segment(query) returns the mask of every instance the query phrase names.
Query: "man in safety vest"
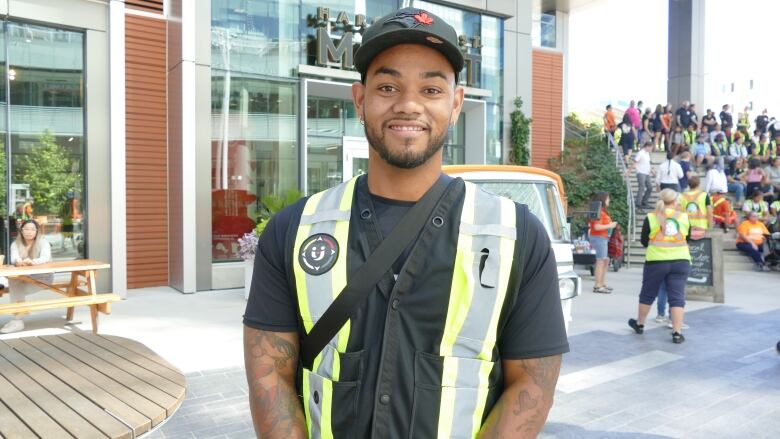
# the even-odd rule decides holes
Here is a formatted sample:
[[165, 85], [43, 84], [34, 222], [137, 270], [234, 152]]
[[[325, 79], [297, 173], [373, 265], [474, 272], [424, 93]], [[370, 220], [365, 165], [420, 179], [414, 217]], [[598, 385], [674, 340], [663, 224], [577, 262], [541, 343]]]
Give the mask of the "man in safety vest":
[[[270, 220], [259, 242], [244, 322], [245, 358], [253, 423], [259, 438], [414, 438], [535, 437], [543, 426], [553, 400], [562, 355], [568, 348], [559, 296], [555, 258], [544, 226], [524, 207], [441, 173], [442, 151], [449, 127], [457, 123], [465, 95], [457, 78], [465, 63], [456, 31], [436, 15], [418, 8], [404, 8], [376, 20], [366, 31], [353, 60], [362, 80], [352, 86], [353, 101], [370, 146], [367, 173], [283, 209]], [[399, 250], [392, 262], [374, 256], [390, 254], [390, 247]], [[311, 349], [317, 338], [326, 342]]]
[[754, 212], [757, 214], [758, 220], [765, 224], [767, 224], [769, 220], [769, 205], [763, 198], [763, 194], [760, 189], [755, 189], [750, 195], [750, 199], [746, 200], [742, 207], [743, 212], [747, 216], [750, 212]]
[[689, 190], [681, 194], [681, 208], [687, 213], [692, 229], [692, 234], [697, 238], [703, 236], [704, 232], [712, 226], [713, 222], [713, 206], [709, 195], [707, 192], [700, 190], [700, 179], [696, 176], [691, 176], [688, 181], [689, 186]]
[[767, 135], [763, 133], [759, 135], [759, 139], [753, 147], [751, 152], [751, 156], [757, 158], [763, 162], [761, 163], [769, 163], [775, 155], [774, 145], [769, 141]]

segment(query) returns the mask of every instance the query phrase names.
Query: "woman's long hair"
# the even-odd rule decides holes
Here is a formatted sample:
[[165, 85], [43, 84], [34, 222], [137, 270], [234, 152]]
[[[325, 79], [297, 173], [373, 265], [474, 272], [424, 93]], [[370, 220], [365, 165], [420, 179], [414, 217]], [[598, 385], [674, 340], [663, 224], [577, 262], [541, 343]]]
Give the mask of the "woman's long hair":
[[659, 199], [656, 204], [655, 209], [656, 215], [661, 216], [665, 216], [665, 209], [674, 205], [678, 198], [678, 193], [672, 189], [667, 188], [660, 191], [659, 195]]
[[[17, 247], [20, 259], [22, 260], [26, 258], [34, 259], [40, 257], [40, 254], [42, 245], [41, 243], [43, 239], [42, 235], [40, 232], [40, 227], [36, 221], [31, 219], [29, 219], [24, 221], [18, 231], [16, 239], [14, 243]], [[28, 251], [26, 243], [21, 230], [26, 224], [33, 224], [36, 229], [36, 235], [33, 241], [32, 245]]]

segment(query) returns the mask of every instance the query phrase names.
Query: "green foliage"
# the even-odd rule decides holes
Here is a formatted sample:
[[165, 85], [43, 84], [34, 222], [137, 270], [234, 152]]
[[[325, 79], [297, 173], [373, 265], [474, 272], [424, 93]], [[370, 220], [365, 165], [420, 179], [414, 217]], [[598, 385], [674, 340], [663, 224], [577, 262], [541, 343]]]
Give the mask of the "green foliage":
[[82, 174], [72, 172], [72, 160], [65, 149], [56, 143], [55, 137], [48, 129], [41, 134], [38, 145], [33, 148], [30, 153], [22, 156], [19, 161], [19, 166], [14, 168], [15, 177], [14, 181], [30, 185], [30, 191], [34, 201], [35, 214], [57, 214], [66, 198], [67, 192], [77, 190]]
[[[569, 212], [587, 210], [592, 194], [599, 191], [607, 191], [610, 195], [610, 204], [608, 211], [613, 220], [620, 224], [624, 234], [628, 231], [628, 216], [627, 193], [623, 178], [615, 165], [614, 155], [606, 145], [601, 136], [595, 136], [587, 141], [581, 140], [566, 141], [562, 157], [550, 160], [551, 169], [559, 174], [563, 180], [569, 205]], [[587, 219], [583, 214], [575, 217], [572, 226], [572, 230], [575, 235], [580, 228], [587, 224]]]
[[528, 145], [530, 134], [530, 126], [533, 120], [527, 117], [521, 110], [523, 102], [522, 97], [517, 97], [514, 102], [515, 110], [510, 114], [511, 120], [511, 148], [509, 160], [509, 164], [524, 165], [528, 165], [529, 161], [529, 154]]
[[582, 119], [579, 115], [574, 112], [570, 112], [565, 118], [568, 125], [577, 128], [578, 132], [584, 135], [586, 134], [590, 137], [595, 136], [599, 136], [603, 134], [603, 123], [600, 121], [587, 121]]
[[255, 228], [257, 234], [261, 235], [271, 217], [287, 206], [293, 204], [303, 196], [301, 192], [295, 189], [290, 189], [281, 195], [271, 194], [264, 196], [261, 200], [262, 207], [257, 220], [257, 224]]

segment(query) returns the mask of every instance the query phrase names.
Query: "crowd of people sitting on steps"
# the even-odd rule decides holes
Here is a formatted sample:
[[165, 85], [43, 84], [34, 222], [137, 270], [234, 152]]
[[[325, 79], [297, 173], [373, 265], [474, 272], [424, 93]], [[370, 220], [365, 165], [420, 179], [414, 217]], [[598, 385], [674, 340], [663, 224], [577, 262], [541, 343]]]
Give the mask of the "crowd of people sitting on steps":
[[[773, 244], [780, 234], [780, 161], [780, 120], [769, 116], [766, 108], [755, 119], [751, 119], [749, 106], [737, 115], [735, 126], [729, 105], [724, 105], [718, 116], [710, 108], [700, 118], [694, 105], [685, 100], [674, 112], [671, 105], [642, 108], [642, 102], [631, 102], [619, 122], [611, 106], [607, 106], [604, 116], [605, 133], [611, 134], [615, 146], [621, 148], [630, 174], [635, 172], [637, 181], [635, 204], [637, 211], [651, 211], [650, 199], [652, 192], [670, 189], [676, 192], [680, 200], [679, 206], [696, 225], [695, 230], [717, 227], [736, 230], [736, 247], [754, 261], [757, 271], [769, 271], [767, 253], [778, 251]], [[655, 167], [651, 160], [652, 152], [666, 152], [665, 159]]]

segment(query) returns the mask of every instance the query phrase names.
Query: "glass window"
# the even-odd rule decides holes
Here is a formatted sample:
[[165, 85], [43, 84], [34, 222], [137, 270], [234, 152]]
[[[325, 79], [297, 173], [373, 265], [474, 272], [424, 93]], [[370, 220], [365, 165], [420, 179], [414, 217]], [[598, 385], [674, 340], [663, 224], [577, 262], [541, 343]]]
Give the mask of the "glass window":
[[443, 155], [443, 165], [450, 165], [465, 164], [465, 118], [462, 114], [457, 123], [449, 128], [447, 140], [444, 146]]
[[239, 260], [237, 239], [256, 225], [263, 198], [269, 195], [283, 195], [286, 191], [298, 188], [297, 106], [297, 83], [277, 82], [250, 76], [232, 75], [228, 72], [212, 69], [212, 260], [217, 261]]
[[508, 198], [516, 202], [527, 205], [529, 209], [544, 225], [552, 241], [563, 241], [568, 240], [566, 222], [560, 204], [560, 199], [554, 185], [550, 183], [513, 180], [470, 180], [488, 191]]
[[534, 47], [539, 47], [555, 49], [557, 48], [557, 39], [556, 16], [554, 11], [552, 12], [534, 12], [532, 16], [532, 43]]
[[7, 68], [10, 106], [6, 116], [10, 123], [10, 132], [5, 134], [10, 142], [12, 186], [8, 192], [8, 211], [12, 218], [10, 222], [10, 238], [14, 239], [19, 225], [26, 219], [36, 219], [45, 237], [52, 246], [52, 255], [55, 260], [84, 258], [85, 179], [84, 124], [84, 33], [25, 23], [7, 22], [5, 40], [8, 52]]
[[307, 103], [307, 177], [308, 183], [307, 194], [313, 194], [337, 185], [343, 181], [343, 140], [344, 136], [359, 137], [364, 137], [363, 127], [359, 122], [352, 100], [310, 97]]

